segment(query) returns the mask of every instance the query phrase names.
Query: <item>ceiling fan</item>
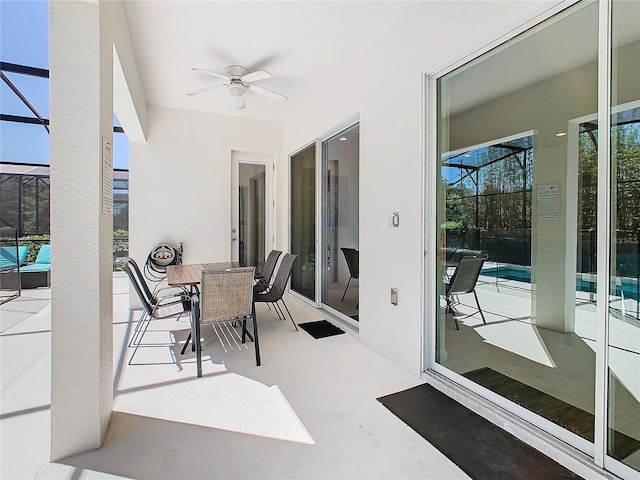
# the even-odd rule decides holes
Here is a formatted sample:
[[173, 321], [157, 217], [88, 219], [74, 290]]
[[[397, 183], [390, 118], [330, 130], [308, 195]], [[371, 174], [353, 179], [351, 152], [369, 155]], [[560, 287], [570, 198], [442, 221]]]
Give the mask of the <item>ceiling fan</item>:
[[224, 74], [198, 68], [193, 68], [192, 70], [200, 72], [225, 80], [227, 83], [220, 84], [209, 86], [188, 92], [187, 95], [192, 96], [211, 90], [223, 87], [227, 87], [228, 92], [235, 98], [236, 109], [241, 109], [245, 108], [244, 94], [248, 90], [275, 100], [282, 102], [287, 102], [287, 97], [283, 95], [252, 83], [253, 82], [269, 78], [273, 75], [264, 70], [259, 70], [251, 72], [244, 67], [237, 65], [230, 65], [224, 68]]

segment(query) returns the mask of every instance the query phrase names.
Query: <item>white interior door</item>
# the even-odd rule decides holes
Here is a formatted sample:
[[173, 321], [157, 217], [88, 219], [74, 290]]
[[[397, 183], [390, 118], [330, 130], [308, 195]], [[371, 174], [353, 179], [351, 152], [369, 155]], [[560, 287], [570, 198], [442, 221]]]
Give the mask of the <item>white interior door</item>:
[[231, 259], [247, 265], [254, 265], [260, 268], [269, 251], [274, 247], [274, 234], [273, 157], [269, 155], [232, 151], [231, 206]]

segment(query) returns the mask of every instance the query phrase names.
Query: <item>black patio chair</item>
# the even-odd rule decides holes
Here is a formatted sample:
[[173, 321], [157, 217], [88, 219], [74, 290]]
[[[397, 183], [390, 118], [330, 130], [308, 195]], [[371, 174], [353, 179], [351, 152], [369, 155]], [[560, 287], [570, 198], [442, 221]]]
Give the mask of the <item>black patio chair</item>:
[[[479, 303], [475, 288], [479, 276], [484, 262], [488, 255], [480, 255], [478, 256], [465, 256], [460, 259], [452, 276], [445, 284], [446, 313], [451, 313], [455, 323], [456, 329], [459, 330], [459, 325], [453, 307], [458, 302], [454, 303], [452, 297], [462, 294], [473, 293], [481, 317], [484, 324], [486, 324], [485, 318]], [[465, 318], [476, 314], [465, 315]]]
[[254, 292], [260, 292], [265, 291], [268, 287], [276, 267], [277, 262], [282, 252], [276, 250], [272, 250], [269, 254], [263, 268], [262, 272], [264, 276], [261, 278], [256, 280], [256, 283], [253, 288]]
[[269, 303], [273, 305], [279, 318], [283, 320], [286, 319], [284, 312], [280, 306], [279, 308], [278, 302], [281, 302], [288, 314], [297, 332], [298, 328], [283, 298], [293, 265], [297, 257], [295, 254], [285, 253], [276, 273], [273, 283], [269, 285], [267, 289], [261, 292], [255, 292], [253, 298], [256, 303]]
[[[135, 261], [130, 258], [124, 265], [123, 270], [128, 277], [138, 297], [142, 304], [143, 311], [137, 323], [128, 346], [135, 347], [132, 353], [128, 363], [130, 365], [139, 347], [151, 321], [155, 319], [163, 319], [175, 317], [178, 319], [185, 313], [189, 313], [191, 301], [190, 297], [184, 293], [184, 289], [173, 287], [167, 287], [160, 289], [154, 294], [152, 294], [142, 275]], [[170, 290], [173, 292], [165, 295], [163, 293]]]
[[342, 296], [341, 301], [343, 301], [350, 284], [351, 279], [359, 279], [359, 251], [353, 248], [341, 247], [344, 256], [349, 270], [350, 276], [347, 284]]

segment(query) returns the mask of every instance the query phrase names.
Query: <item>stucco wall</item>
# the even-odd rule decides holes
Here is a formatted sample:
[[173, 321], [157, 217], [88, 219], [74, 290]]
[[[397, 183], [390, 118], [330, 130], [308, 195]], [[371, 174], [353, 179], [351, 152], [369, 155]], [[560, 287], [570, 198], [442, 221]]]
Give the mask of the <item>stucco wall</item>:
[[[541, 8], [544, 2], [421, 2], [401, 21], [392, 26], [367, 53], [337, 80], [327, 79], [326, 90], [317, 94], [307, 105], [285, 123], [284, 150], [288, 155], [355, 114], [360, 114], [360, 229], [359, 236], [360, 258], [360, 341], [418, 375], [422, 369], [421, 354], [423, 323], [422, 240], [423, 228], [422, 175], [424, 136], [422, 121], [422, 73], [453, 54], [496, 36], [510, 24], [522, 19], [528, 9]], [[288, 238], [288, 213], [285, 206], [288, 193], [287, 170], [279, 169], [279, 207], [277, 227], [283, 240]], [[389, 228], [389, 216], [397, 210], [400, 214], [400, 228]], [[399, 305], [394, 307], [390, 302], [390, 287], [399, 287]]]
[[159, 242], [168, 242], [177, 246], [180, 241], [184, 242], [184, 263], [229, 261], [231, 249], [230, 203], [231, 193], [231, 150], [282, 157], [282, 126], [278, 123], [150, 106], [147, 111], [147, 143], [130, 143], [130, 254], [142, 265], [152, 248]]

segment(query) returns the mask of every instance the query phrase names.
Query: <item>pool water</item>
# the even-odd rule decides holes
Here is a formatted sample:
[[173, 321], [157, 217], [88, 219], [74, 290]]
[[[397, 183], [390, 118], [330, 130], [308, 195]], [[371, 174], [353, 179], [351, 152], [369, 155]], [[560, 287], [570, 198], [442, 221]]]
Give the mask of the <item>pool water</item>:
[[[531, 283], [531, 272], [529, 267], [517, 266], [499, 266], [495, 267], [487, 267], [482, 269], [481, 275], [490, 276], [527, 283]], [[633, 278], [624, 278], [618, 277], [616, 288], [614, 295], [638, 301], [640, 297], [638, 289], [638, 280]], [[597, 293], [597, 284], [577, 277], [576, 282], [577, 291]]]

